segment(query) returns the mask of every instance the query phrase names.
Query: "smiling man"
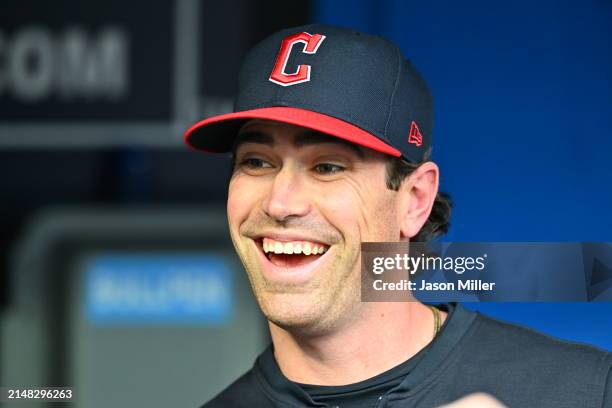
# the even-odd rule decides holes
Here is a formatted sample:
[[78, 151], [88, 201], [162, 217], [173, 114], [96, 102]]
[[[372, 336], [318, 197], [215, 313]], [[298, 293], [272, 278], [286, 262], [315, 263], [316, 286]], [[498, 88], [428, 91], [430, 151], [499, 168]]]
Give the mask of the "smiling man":
[[[371, 322], [367, 314], [376, 314], [378, 307], [360, 303], [360, 244], [367, 241], [394, 241], [414, 234], [428, 217], [437, 188], [437, 167], [432, 163], [424, 164], [411, 178], [414, 198], [398, 199], [399, 193], [386, 187], [387, 156], [298, 126], [269, 121], [253, 120], [246, 123], [239, 132], [234, 155], [235, 165], [228, 196], [228, 215], [232, 239], [248, 272], [255, 294], [264, 313], [272, 323], [273, 336], [285, 336], [285, 330], [309, 336], [320, 336], [339, 331], [348, 334], [358, 328], [360, 322], [367, 322], [370, 330], [377, 321], [384, 330], [384, 320], [375, 319]], [[432, 312], [421, 310], [429, 318]]]
[[203, 407], [436, 407], [450, 403], [454, 407], [501, 407], [500, 401], [512, 407], [603, 407], [612, 387], [609, 376], [612, 357], [603, 351], [568, 344], [472, 313], [455, 304], [433, 307], [417, 302], [361, 302], [361, 242], [427, 241], [446, 232], [450, 213], [448, 197], [438, 192], [439, 170], [430, 158], [432, 125], [432, 99], [425, 81], [394, 45], [380, 38], [321, 24], [284, 30], [263, 41], [248, 54], [241, 70], [235, 112], [201, 121], [186, 132], [186, 143], [197, 149], [212, 152], [232, 152], [233, 162], [227, 206], [231, 238], [248, 275], [254, 294], [269, 324], [273, 344], [259, 356], [252, 369]]

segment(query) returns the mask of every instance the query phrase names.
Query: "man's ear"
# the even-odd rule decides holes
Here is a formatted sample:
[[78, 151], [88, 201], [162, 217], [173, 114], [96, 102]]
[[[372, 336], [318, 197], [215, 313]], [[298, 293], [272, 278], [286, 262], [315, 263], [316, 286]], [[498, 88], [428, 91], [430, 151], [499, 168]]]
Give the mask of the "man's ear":
[[429, 217], [438, 191], [439, 177], [439, 168], [434, 162], [425, 162], [404, 179], [398, 191], [400, 198], [399, 202], [400, 228], [401, 238], [411, 238], [417, 235]]

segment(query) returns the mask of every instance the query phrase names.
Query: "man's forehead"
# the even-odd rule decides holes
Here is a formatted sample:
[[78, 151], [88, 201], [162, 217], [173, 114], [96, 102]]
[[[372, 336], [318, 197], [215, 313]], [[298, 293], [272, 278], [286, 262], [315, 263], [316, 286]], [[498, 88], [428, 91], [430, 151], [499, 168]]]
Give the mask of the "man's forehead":
[[308, 128], [270, 120], [253, 119], [244, 124], [239, 131], [234, 147], [234, 153], [240, 145], [248, 142], [253, 143], [257, 143], [272, 146], [276, 144], [279, 138], [289, 138], [295, 147], [301, 147], [322, 144], [332, 144], [346, 147], [352, 150], [361, 157], [365, 156], [364, 148], [360, 146], [337, 137], [333, 136]]

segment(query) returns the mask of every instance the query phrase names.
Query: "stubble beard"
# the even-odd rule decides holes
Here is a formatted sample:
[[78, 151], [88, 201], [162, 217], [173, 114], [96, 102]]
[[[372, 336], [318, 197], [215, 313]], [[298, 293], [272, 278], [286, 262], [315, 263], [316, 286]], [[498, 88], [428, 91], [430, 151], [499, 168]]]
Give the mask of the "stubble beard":
[[252, 253], [253, 248], [241, 249], [235, 245], [238, 254], [247, 273], [254, 294], [262, 312], [271, 323], [293, 334], [312, 337], [329, 334], [348, 324], [359, 316], [360, 300], [360, 252], [357, 248], [335, 255], [335, 259], [326, 261], [326, 265], [315, 273], [316, 278], [308, 283], [299, 285], [274, 282], [265, 279], [256, 253]]

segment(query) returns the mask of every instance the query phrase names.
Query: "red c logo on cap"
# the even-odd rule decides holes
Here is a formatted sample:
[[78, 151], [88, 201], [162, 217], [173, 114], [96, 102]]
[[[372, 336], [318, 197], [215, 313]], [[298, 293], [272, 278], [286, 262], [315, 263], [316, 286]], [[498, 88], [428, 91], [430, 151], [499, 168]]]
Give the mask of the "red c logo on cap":
[[269, 79], [272, 82], [282, 86], [288, 86], [309, 81], [310, 77], [311, 65], [299, 65], [295, 73], [286, 73], [285, 69], [293, 47], [297, 43], [304, 43], [304, 48], [302, 52], [309, 54], [315, 54], [326, 36], [318, 34], [311, 35], [305, 32], [295, 34], [287, 37], [282, 41], [280, 49], [276, 59], [276, 62]]

